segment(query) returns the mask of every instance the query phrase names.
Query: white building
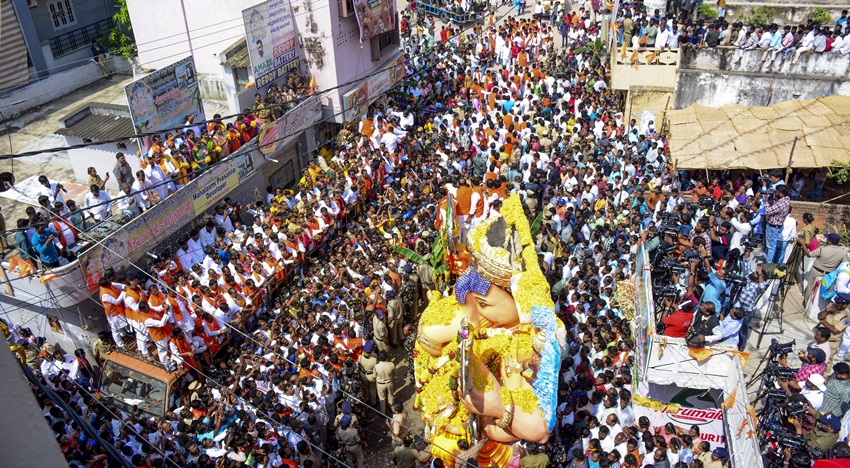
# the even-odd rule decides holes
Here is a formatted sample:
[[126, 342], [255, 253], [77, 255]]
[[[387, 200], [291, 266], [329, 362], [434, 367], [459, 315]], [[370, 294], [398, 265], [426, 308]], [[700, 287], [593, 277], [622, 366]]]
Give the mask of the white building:
[[[127, 0], [139, 53], [140, 65], [150, 68], [160, 68], [190, 54], [194, 56], [202, 97], [229, 101], [232, 112], [237, 112], [253, 100], [255, 89], [245, 89], [245, 85], [253, 80], [245, 42], [246, 37], [241, 10], [260, 4], [261, 0]], [[343, 95], [362, 86], [363, 78], [381, 68], [385, 68], [400, 56], [398, 29], [375, 36], [361, 44], [359, 30], [351, 1], [323, 0], [291, 0], [291, 8], [297, 24], [298, 43], [296, 48], [301, 58], [300, 72], [305, 76], [314, 75], [319, 92], [345, 84], [340, 88], [321, 95], [325, 120], [343, 122]], [[372, 100], [388, 88], [386, 76], [371, 78], [371, 89], [378, 88], [378, 93], [371, 93]], [[392, 1], [391, 14], [397, 19]]]

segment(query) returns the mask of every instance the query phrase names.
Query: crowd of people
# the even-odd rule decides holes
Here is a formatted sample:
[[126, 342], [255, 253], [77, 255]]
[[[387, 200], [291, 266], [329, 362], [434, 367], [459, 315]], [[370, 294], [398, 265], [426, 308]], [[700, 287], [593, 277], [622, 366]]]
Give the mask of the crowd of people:
[[[766, 71], [775, 66], [777, 71], [789, 56], [791, 65], [796, 65], [802, 54], [831, 53], [846, 55], [850, 54], [850, 40], [847, 36], [850, 31], [847, 27], [848, 12], [844, 9], [833, 25], [819, 24], [810, 19], [805, 24], [780, 26], [775, 23], [750, 27], [739, 21], [729, 23], [722, 14], [715, 21], [692, 20], [683, 15], [677, 18], [673, 14], [661, 15], [657, 9], [652, 15], [642, 11], [633, 14], [621, 9], [622, 16], [618, 16], [618, 43], [627, 47], [652, 47], [664, 49], [693, 48], [734, 47], [743, 51], [752, 50], [763, 50], [760, 66]], [[738, 54], [735, 59], [740, 60], [742, 55]]]
[[[618, 306], [617, 284], [632, 281], [639, 242], [643, 242], [657, 272], [668, 268], [674, 290], [663, 318], [664, 333], [696, 347], [724, 343], [744, 349], [756, 298], [765, 285], [763, 264], [783, 263], [787, 242], [794, 245], [798, 227], [790, 212], [790, 187], [774, 172], [769, 180], [733, 178], [730, 173], [675, 173], [668, 161], [665, 140], [653, 123], [624, 118], [619, 94], [608, 88], [608, 62], [578, 48], [599, 36], [600, 26], [583, 10], [557, 46], [553, 24], [514, 15], [474, 25], [474, 34], [428, 24], [409, 28], [403, 42], [409, 77], [401, 89], [375, 104], [334, 143], [317, 148], [295, 189], [267, 186], [265, 198], [243, 207], [226, 198], [212, 216], [169, 251], [157, 252], [155, 266], [137, 275], [108, 269], [97, 286], [111, 330], [100, 332], [90, 364], [83, 349], [69, 354], [50, 347], [26, 328], [4, 323], [4, 334], [40, 380], [33, 390], [71, 466], [295, 467], [377, 465], [366, 457], [382, 449], [364, 442], [376, 430], [392, 448], [391, 460], [396, 467], [475, 467], [480, 441], [460, 441], [461, 451], [446, 459], [429, 459], [422, 436], [409, 428], [413, 417], [395, 396], [395, 383], [414, 383], [412, 360], [418, 318], [430, 292], [442, 286], [431, 268], [396, 253], [400, 246], [427, 257], [448, 216], [456, 216], [461, 242], [468, 227], [499, 213], [501, 201], [512, 194], [521, 197], [531, 219], [542, 215], [535, 241], [558, 314], [568, 329], [569, 350], [561, 362], [555, 430], [546, 444], [528, 443], [517, 449], [518, 466], [590, 468], [719, 468], [728, 461], [728, 450], [701, 438], [699, 427], [654, 426], [647, 417], [634, 414], [632, 368], [635, 344], [629, 319]], [[116, 347], [131, 350], [181, 376], [161, 415], [151, 409], [125, 412], [97, 397], [101, 364]], [[833, 406], [816, 416], [824, 424], [808, 427], [821, 446], [839, 439], [822, 437], [846, 411], [850, 373], [839, 362], [828, 382], [811, 376], [824, 374], [828, 359], [819, 348], [809, 355], [812, 365], [788, 392], [810, 395], [823, 384]], [[834, 259], [808, 227], [799, 227], [806, 255], [829, 262], [817, 264], [828, 272]], [[847, 328], [843, 307], [824, 314], [820, 340], [833, 340]], [[170, 147], [179, 152], [192, 138], [186, 134], [165, 135], [150, 157], [157, 168]], [[40, 217], [35, 226], [39, 247], [52, 242]], [[86, 435], [67, 407], [97, 431], [98, 439]], [[804, 468], [808, 450], [787, 456], [794, 468]], [[647, 17], [640, 3], [624, 6], [628, 16]], [[758, 236], [765, 238], [764, 261], [756, 259]], [[260, 110], [277, 98], [257, 95]], [[105, 450], [104, 443], [118, 449], [120, 461]]]

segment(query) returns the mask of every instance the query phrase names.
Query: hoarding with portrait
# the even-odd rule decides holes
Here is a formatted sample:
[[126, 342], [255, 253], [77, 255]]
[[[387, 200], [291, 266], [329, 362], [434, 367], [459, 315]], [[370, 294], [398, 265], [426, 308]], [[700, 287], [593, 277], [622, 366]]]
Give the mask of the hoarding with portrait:
[[267, 86], [292, 71], [297, 69], [300, 63], [299, 53], [296, 48], [297, 40], [296, 26], [289, 0], [269, 0], [253, 7], [243, 10], [242, 15], [247, 37], [247, 43], [255, 84], [258, 89]]

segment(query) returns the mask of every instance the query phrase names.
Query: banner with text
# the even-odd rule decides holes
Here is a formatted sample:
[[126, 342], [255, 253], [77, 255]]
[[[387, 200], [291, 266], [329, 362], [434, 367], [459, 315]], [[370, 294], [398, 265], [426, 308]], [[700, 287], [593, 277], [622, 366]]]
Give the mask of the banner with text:
[[300, 63], [299, 54], [296, 48], [297, 40], [296, 25], [292, 13], [289, 0], [268, 0], [253, 7], [243, 10], [242, 15], [247, 37], [247, 43], [255, 84], [258, 89], [263, 88], [292, 71], [297, 69]]
[[135, 259], [152, 250], [154, 246], [175, 232], [195, 215], [192, 200], [193, 189], [195, 180], [184, 188], [168, 197], [126, 225], [124, 229], [127, 237], [127, 251], [131, 259]]
[[169, 129], [183, 125], [188, 115], [193, 115], [196, 122], [205, 120], [204, 112], [194, 64], [193, 57], [189, 56], [126, 85], [125, 90], [134, 127], [137, 134]]
[[317, 96], [311, 96], [274, 122], [264, 125], [259, 138], [259, 150], [265, 154], [274, 154], [284, 148], [302, 132], [320, 120], [322, 115], [321, 102]]
[[362, 43], [367, 41], [378, 34], [391, 31], [395, 28], [395, 2], [390, 0], [354, 0], [355, 15], [360, 29], [360, 42]]
[[195, 181], [197, 185], [192, 195], [193, 207], [196, 216], [201, 216], [205, 213], [228, 193], [234, 189], [239, 185], [239, 172], [235, 158], [227, 161], [215, 167], [202, 175]]
[[723, 423], [723, 414], [720, 408], [723, 399], [721, 389], [713, 389], [709, 390], [684, 388], [673, 385], [658, 385], [644, 382], [641, 389], [637, 390], [632, 396], [635, 417], [648, 416], [652, 427], [656, 428], [658, 434], [664, 434], [664, 427], [667, 423], [671, 423], [685, 434], [694, 425], [699, 427], [701, 439], [710, 443], [713, 448], [726, 446], [726, 440]]
[[389, 90], [406, 76], [406, 69], [404, 56], [400, 56], [392, 61], [386, 71], [370, 77], [354, 89], [343, 95], [343, 99], [345, 120], [349, 122], [354, 121], [359, 121], [366, 112], [370, 103], [378, 98]]

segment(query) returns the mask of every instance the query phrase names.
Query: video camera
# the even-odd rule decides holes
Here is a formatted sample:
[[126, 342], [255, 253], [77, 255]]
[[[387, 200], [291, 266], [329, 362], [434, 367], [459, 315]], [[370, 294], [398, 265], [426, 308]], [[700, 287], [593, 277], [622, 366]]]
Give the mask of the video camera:
[[785, 367], [781, 366], [776, 363], [771, 362], [767, 366], [765, 370], [765, 374], [766, 378], [774, 379], [780, 381], [787, 381], [792, 380], [795, 375], [800, 369]]
[[776, 357], [786, 355], [792, 352], [796, 342], [796, 340], [784, 343], [779, 343], [777, 339], [773, 338], [771, 342], [769, 349], [771, 355]]
[[756, 247], [760, 245], [761, 243], [759, 239], [753, 236], [748, 236], [740, 238], [740, 243], [744, 248], [748, 250], [752, 250]]
[[[669, 272], [672, 276], [673, 274], [677, 275], [685, 273], [688, 269], [687, 266], [683, 265], [674, 259], [668, 258], [663, 258], [659, 263], [655, 269], [662, 270]], [[656, 290], [656, 294], [658, 293]]]
[[747, 285], [749, 281], [745, 275], [730, 273], [726, 275], [725, 282], [730, 283], [735, 287], [742, 288]]

